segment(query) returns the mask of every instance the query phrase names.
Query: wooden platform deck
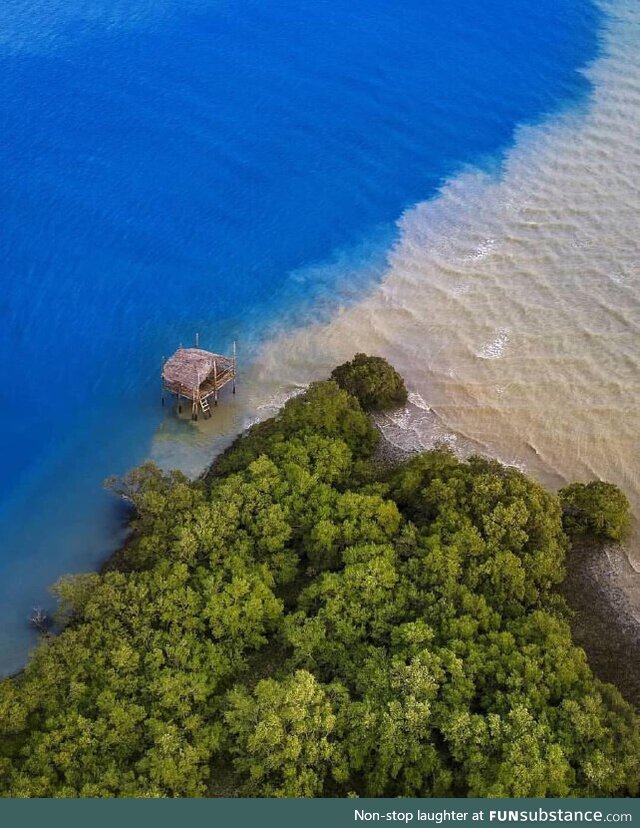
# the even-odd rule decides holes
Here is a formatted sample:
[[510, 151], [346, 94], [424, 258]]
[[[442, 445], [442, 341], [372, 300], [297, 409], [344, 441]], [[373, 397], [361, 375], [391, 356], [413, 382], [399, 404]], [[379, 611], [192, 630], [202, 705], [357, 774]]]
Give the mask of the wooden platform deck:
[[235, 370], [231, 367], [222, 368], [218, 373], [216, 377], [209, 376], [196, 388], [187, 386], [180, 382], [172, 381], [164, 381], [164, 388], [171, 393], [177, 394], [181, 397], [192, 401], [207, 399], [215, 395], [226, 385], [235, 379]]

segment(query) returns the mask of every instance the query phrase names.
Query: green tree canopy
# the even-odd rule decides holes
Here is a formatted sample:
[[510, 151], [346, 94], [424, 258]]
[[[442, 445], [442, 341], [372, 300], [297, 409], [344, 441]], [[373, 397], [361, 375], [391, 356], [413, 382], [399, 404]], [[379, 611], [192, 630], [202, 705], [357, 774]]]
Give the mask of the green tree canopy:
[[573, 643], [565, 606], [554, 590], [562, 579], [567, 542], [561, 519], [579, 521], [580, 530], [608, 538], [621, 534], [629, 514], [627, 501], [605, 484], [567, 486], [559, 498], [517, 471], [478, 457], [463, 462], [447, 451], [426, 452], [393, 469], [381, 470], [371, 459], [378, 435], [357, 399], [334, 381], [313, 384], [272, 419], [250, 429], [216, 463], [206, 479], [193, 482], [148, 464], [111, 484], [135, 509], [130, 541], [101, 573], [65, 577], [55, 587], [63, 631], [42, 640], [21, 676], [0, 682], [0, 793], [5, 796], [345, 796], [636, 796], [640, 771], [640, 727], [635, 710], [592, 673], [583, 651]]
[[619, 542], [625, 539], [631, 528], [631, 517], [629, 501], [622, 491], [613, 484], [601, 481], [592, 481], [588, 483], [573, 483], [563, 488], [558, 492], [563, 511], [563, 521], [566, 531], [571, 535], [586, 535]]
[[354, 397], [332, 381], [312, 383], [306, 392], [288, 400], [280, 412], [274, 417], [254, 425], [234, 441], [231, 447], [212, 464], [208, 477], [221, 476], [240, 469], [264, 453], [270, 453], [280, 445], [295, 437], [323, 436], [343, 440], [356, 457], [369, 458], [379, 441], [380, 435]]
[[331, 378], [342, 388], [354, 396], [358, 400], [365, 411], [375, 411], [391, 409], [403, 405], [407, 400], [407, 390], [403, 379], [400, 375], [384, 358], [358, 353], [353, 359], [337, 367], [332, 371]]
[[245, 688], [236, 688], [229, 693], [227, 709], [224, 716], [228, 729], [230, 752], [234, 758], [234, 766], [244, 780], [246, 792], [264, 796], [283, 797], [313, 797], [322, 793], [326, 775], [332, 770], [336, 776], [344, 776], [337, 743], [332, 738], [336, 728], [335, 697], [341, 697], [340, 688], [326, 688], [320, 685], [311, 673], [299, 670], [280, 682], [271, 679], [260, 681], [251, 694]]

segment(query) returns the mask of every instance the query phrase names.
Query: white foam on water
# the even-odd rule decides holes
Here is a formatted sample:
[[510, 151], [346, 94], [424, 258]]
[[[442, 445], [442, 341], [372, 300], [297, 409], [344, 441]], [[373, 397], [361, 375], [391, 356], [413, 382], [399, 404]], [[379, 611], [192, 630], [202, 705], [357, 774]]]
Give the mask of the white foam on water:
[[509, 337], [508, 332], [504, 330], [500, 330], [492, 341], [486, 344], [475, 353], [480, 359], [498, 359], [502, 357], [509, 342]]
[[308, 384], [299, 384], [292, 388], [277, 392], [264, 402], [259, 403], [256, 407], [262, 414], [257, 420], [272, 416], [280, 410], [285, 404], [289, 400], [299, 395], [308, 388]]
[[421, 409], [425, 411], [431, 411], [430, 407], [419, 393], [411, 391], [413, 392], [409, 392], [408, 397], [409, 402], [417, 408]]
[[396, 447], [406, 452], [417, 452], [433, 449], [439, 446], [447, 446], [462, 456], [472, 453], [461, 443], [458, 435], [446, 430], [435, 414], [431, 410], [427, 413], [411, 404], [406, 407], [395, 412], [387, 413], [376, 416], [376, 421], [387, 441]]
[[464, 258], [472, 262], [480, 260], [491, 253], [495, 247], [496, 243], [496, 239], [492, 238], [488, 238], [479, 244], [474, 253]]

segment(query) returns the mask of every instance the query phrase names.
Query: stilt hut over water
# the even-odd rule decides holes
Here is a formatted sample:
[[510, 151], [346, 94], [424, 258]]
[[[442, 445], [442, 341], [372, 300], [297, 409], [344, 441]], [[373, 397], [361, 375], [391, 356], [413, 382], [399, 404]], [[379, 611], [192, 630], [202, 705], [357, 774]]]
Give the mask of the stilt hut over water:
[[200, 411], [207, 417], [211, 417], [210, 402], [217, 406], [220, 390], [230, 382], [235, 395], [236, 371], [236, 347], [234, 341], [232, 357], [211, 353], [198, 347], [190, 348], [180, 347], [170, 359], [162, 362], [162, 387], [164, 404], [164, 392], [168, 391], [176, 396], [180, 411], [183, 399], [191, 403], [192, 419], [197, 420]]

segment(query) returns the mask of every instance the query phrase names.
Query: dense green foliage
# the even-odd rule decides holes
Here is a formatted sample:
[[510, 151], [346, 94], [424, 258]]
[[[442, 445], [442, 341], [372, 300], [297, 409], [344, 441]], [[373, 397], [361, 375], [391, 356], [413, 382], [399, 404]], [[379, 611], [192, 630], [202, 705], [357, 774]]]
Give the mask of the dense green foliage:
[[476, 457], [463, 464], [443, 450], [422, 455], [396, 469], [381, 471], [370, 461], [378, 436], [354, 398], [329, 381], [288, 402], [279, 416], [248, 431], [217, 463], [207, 480], [193, 483], [147, 464], [119, 483], [136, 508], [133, 540], [109, 572], [65, 578], [56, 587], [65, 631], [42, 641], [21, 677], [0, 683], [0, 788], [6, 796], [386, 795], [543, 796], [636, 794], [638, 785], [640, 733], [636, 714], [614, 688], [595, 679], [581, 650], [573, 645], [564, 607], [552, 588], [562, 579], [565, 544], [559, 499], [516, 471]]
[[339, 437], [347, 446], [355, 458], [369, 457], [379, 441], [380, 435], [353, 396], [338, 387], [334, 381], [313, 383], [305, 393], [291, 399], [276, 416], [252, 426], [216, 461], [208, 474], [208, 478], [217, 477], [246, 468], [248, 464], [263, 454], [270, 453], [294, 436], [301, 440], [311, 436]]
[[403, 405], [407, 400], [408, 394], [403, 378], [386, 360], [380, 357], [372, 357], [359, 352], [353, 359], [335, 368], [330, 377], [342, 388], [355, 397], [365, 411], [373, 411], [386, 410]]
[[618, 542], [624, 540], [631, 528], [631, 517], [629, 501], [623, 492], [613, 484], [601, 481], [592, 481], [586, 484], [574, 483], [560, 489], [559, 496], [563, 510], [563, 522], [568, 535], [585, 535]]

